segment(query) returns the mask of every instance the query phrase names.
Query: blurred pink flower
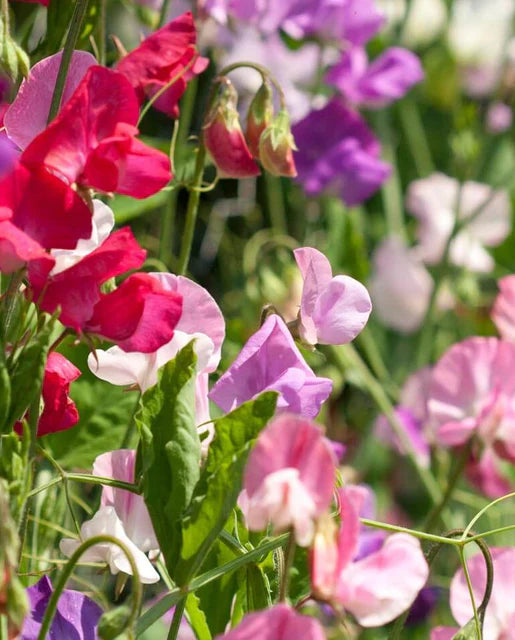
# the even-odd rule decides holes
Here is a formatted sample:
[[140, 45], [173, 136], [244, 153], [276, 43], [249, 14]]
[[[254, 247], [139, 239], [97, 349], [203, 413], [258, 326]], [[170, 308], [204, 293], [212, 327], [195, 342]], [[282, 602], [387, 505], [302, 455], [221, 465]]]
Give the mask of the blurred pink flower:
[[353, 615], [362, 627], [375, 627], [388, 623], [410, 607], [427, 580], [429, 570], [418, 540], [406, 534], [395, 534], [388, 537], [381, 548], [358, 560], [354, 560], [358, 547], [360, 531], [359, 512], [365, 495], [361, 487], [351, 487], [338, 489], [341, 520], [339, 532], [330, 517], [320, 521], [312, 552], [312, 586], [314, 594], [319, 598], [336, 602]]
[[329, 507], [332, 499], [336, 473], [335, 458], [331, 446], [319, 426], [312, 422], [294, 415], [285, 414], [276, 418], [261, 432], [247, 462], [243, 484], [244, 492], [240, 502], [249, 530], [262, 531], [271, 523], [276, 534], [293, 528], [298, 545], [307, 546], [312, 542], [314, 531], [314, 520]]
[[259, 637], [259, 640], [325, 640], [325, 634], [320, 624], [316, 619], [302, 615], [286, 604], [277, 604], [265, 610], [247, 614], [235, 628], [221, 636], [217, 636], [214, 640], [255, 640]]
[[344, 51], [338, 63], [330, 69], [326, 77], [327, 82], [337, 88], [352, 104], [369, 108], [381, 108], [403, 97], [412, 87], [423, 79], [424, 75], [419, 58], [409, 50], [398, 47], [392, 47], [387, 49], [370, 64], [365, 49], [360, 47], [353, 47]]
[[486, 128], [489, 133], [494, 134], [502, 133], [511, 128], [513, 120], [513, 109], [509, 105], [499, 102], [495, 102], [489, 105], [486, 116]]
[[294, 255], [304, 281], [300, 311], [300, 336], [307, 344], [344, 344], [350, 342], [361, 332], [368, 320], [372, 307], [369, 294], [364, 286], [356, 280], [348, 276], [341, 275], [333, 277], [330, 262], [322, 253], [313, 248], [307, 247], [294, 250]]
[[398, 237], [390, 236], [384, 240], [375, 250], [373, 256], [373, 270], [369, 283], [369, 288], [376, 313], [381, 321], [386, 325], [402, 332], [409, 333], [418, 329], [424, 318], [434, 285], [432, 278], [415, 251], [406, 247]]
[[500, 291], [496, 299], [491, 313], [492, 319], [498, 330], [502, 338], [510, 342], [515, 343], [515, 275], [509, 275], [499, 280], [498, 284]]
[[230, 411], [264, 391], [277, 391], [279, 395], [277, 406], [279, 410], [292, 412], [312, 419], [319, 413], [321, 405], [329, 397], [332, 387], [331, 379], [317, 377], [304, 360], [283, 320], [273, 313], [262, 326], [247, 342], [234, 362], [214, 386], [209, 395], [210, 399], [226, 412]]
[[452, 640], [455, 635], [459, 630], [457, 627], [437, 627], [433, 629], [432, 628], [431, 633], [430, 640]]
[[505, 190], [494, 190], [488, 185], [470, 181], [464, 182], [461, 188], [457, 180], [440, 173], [436, 173], [428, 177], [414, 181], [409, 186], [406, 201], [406, 209], [419, 220], [418, 238], [420, 243], [417, 249], [422, 260], [428, 264], [438, 264], [442, 258], [455, 221], [457, 207], [459, 207], [458, 219], [462, 222], [473, 217], [454, 238], [450, 246], [449, 258], [452, 263], [479, 272], [490, 272], [493, 268], [495, 263], [485, 247], [497, 246], [507, 237], [511, 228], [511, 207], [508, 194]]

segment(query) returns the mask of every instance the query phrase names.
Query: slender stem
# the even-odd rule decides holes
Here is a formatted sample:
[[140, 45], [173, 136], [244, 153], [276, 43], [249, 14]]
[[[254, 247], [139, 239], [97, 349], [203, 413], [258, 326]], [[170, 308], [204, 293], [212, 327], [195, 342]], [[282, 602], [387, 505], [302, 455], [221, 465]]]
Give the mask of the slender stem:
[[98, 35], [98, 42], [99, 64], [105, 67], [106, 63], [106, 0], [100, 0], [99, 3]]
[[411, 529], [404, 527], [376, 521], [365, 518], [360, 518], [360, 522], [364, 525], [367, 526], [392, 532], [402, 533], [406, 533], [420, 539], [432, 542], [457, 546], [461, 544], [459, 541], [453, 540], [445, 537]]
[[488, 510], [495, 505], [505, 500], [510, 498], [515, 497], [515, 492], [511, 492], [491, 502], [478, 512], [475, 517], [471, 520], [463, 532], [462, 539], [466, 538], [474, 525], [484, 514]]
[[59, 110], [66, 80], [68, 70], [75, 47], [79, 36], [83, 21], [87, 11], [89, 0], [76, 0], [75, 8], [71, 20], [69, 29], [65, 43], [50, 107], [47, 123], [50, 123], [56, 116]]
[[293, 532], [290, 532], [288, 540], [284, 563], [280, 583], [279, 598], [279, 602], [285, 602], [288, 595], [289, 586], [291, 569], [292, 569], [295, 555], [296, 545]]
[[471, 581], [464, 553], [463, 546], [458, 549], [460, 560], [466, 581], [469, 594], [472, 606], [477, 636], [479, 640], [482, 638], [482, 626], [479, 619], [475, 598]]
[[418, 107], [415, 99], [409, 97], [400, 101], [398, 105], [398, 110], [403, 130], [409, 145], [417, 171], [420, 177], [428, 176], [434, 172], [434, 166], [428, 141]]
[[274, 76], [270, 73], [268, 69], [261, 65], [254, 62], [246, 61], [240, 61], [242, 62], [233, 63], [223, 68], [218, 75], [218, 79], [227, 75], [233, 71], [240, 68], [249, 68], [253, 69], [259, 73], [263, 80], [268, 79], [274, 86], [278, 94], [281, 110], [286, 108], [285, 94], [281, 86]]
[[7, 288], [2, 297], [2, 305], [4, 313], [4, 321], [3, 334], [5, 340], [8, 337], [11, 326], [15, 308], [18, 290], [23, 280], [24, 272], [23, 270], [12, 274], [8, 282]]
[[178, 635], [186, 603], [186, 597], [183, 597], [177, 604], [174, 612], [172, 621], [167, 638], [167, 640], [176, 640]]
[[288, 231], [283, 192], [280, 178], [272, 175], [266, 170], [264, 174], [269, 214], [273, 233], [280, 235], [287, 235]]
[[53, 619], [57, 609], [57, 605], [60, 597], [65, 588], [67, 582], [80, 558], [87, 550], [95, 545], [104, 543], [113, 544], [119, 547], [126, 557], [131, 567], [133, 578], [133, 598], [131, 612], [127, 622], [128, 638], [134, 638], [133, 630], [140, 610], [142, 599], [142, 586], [135, 561], [131, 553], [124, 543], [112, 536], [108, 535], [99, 535], [88, 539], [81, 544], [72, 555], [67, 563], [64, 567], [46, 608], [37, 640], [46, 640]]
[[[65, 473], [64, 474], [67, 480], [90, 484], [103, 485], [125, 490], [136, 494], [140, 494], [138, 487], [134, 484], [128, 483], [110, 478], [77, 473]], [[54, 479], [46, 484], [32, 490], [28, 493], [28, 497], [31, 497], [56, 485], [64, 481], [62, 476]]]
[[204, 171], [204, 167], [206, 156], [206, 147], [201, 139], [197, 154], [194, 177], [192, 185], [193, 189], [190, 189], [184, 230], [182, 238], [180, 253], [178, 261], [177, 270], [177, 275], [184, 275], [187, 270], [190, 258], [200, 199], [200, 192], [196, 189], [201, 186]]
[[125, 433], [120, 448], [123, 449], [129, 447], [136, 427], [135, 418], [137, 412], [140, 406], [140, 402], [142, 394], [140, 390], [135, 404]]
[[171, 0], [163, 0], [162, 8], [161, 9], [157, 27], [159, 28], [163, 27], [167, 19], [169, 12], [171, 4]]

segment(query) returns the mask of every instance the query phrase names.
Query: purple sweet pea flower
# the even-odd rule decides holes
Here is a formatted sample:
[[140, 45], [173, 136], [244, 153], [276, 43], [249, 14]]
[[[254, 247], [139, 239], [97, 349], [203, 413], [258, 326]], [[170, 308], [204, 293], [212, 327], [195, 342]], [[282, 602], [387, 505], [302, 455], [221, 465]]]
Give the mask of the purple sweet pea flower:
[[[102, 609], [92, 600], [80, 592], [65, 589], [59, 599], [57, 609], [48, 636], [49, 640], [95, 640], [97, 636], [96, 630], [98, 622], [102, 614]], [[43, 576], [37, 583], [27, 589], [30, 606], [30, 612], [25, 619], [20, 640], [37, 640], [40, 630], [43, 617], [53, 591], [51, 581], [47, 576]]]
[[[422, 422], [416, 419], [410, 409], [402, 406], [396, 406], [395, 411], [397, 418], [402, 425], [415, 453], [420, 466], [428, 469], [430, 462], [430, 449], [428, 441], [423, 432], [423, 426]], [[401, 455], [406, 453], [405, 449], [392, 429], [385, 416], [380, 416], [376, 422], [376, 429], [375, 433], [377, 437], [394, 447]]]
[[[387, 535], [385, 531], [375, 530], [364, 525], [360, 525], [356, 551], [352, 561], [358, 561], [378, 551], [382, 546]], [[358, 502], [359, 506], [359, 518], [376, 519], [377, 510], [376, 509], [376, 499], [373, 490], [365, 483], [360, 485], [349, 485], [348, 489], [353, 491], [355, 496], [359, 496]]]
[[299, 181], [308, 195], [319, 195], [325, 188], [338, 193], [347, 206], [353, 206], [362, 202], [373, 194], [390, 175], [391, 167], [379, 159], [380, 144], [359, 114], [345, 106], [339, 99], [333, 99], [322, 109], [313, 111], [293, 127], [293, 134], [299, 150], [295, 155], [295, 159]]
[[426, 620], [435, 608], [438, 602], [442, 590], [438, 587], [431, 586], [427, 587], [424, 587], [419, 593], [409, 612], [406, 622], [408, 626], [418, 624]]
[[361, 47], [355, 47], [343, 52], [340, 61], [330, 69], [326, 77], [327, 82], [335, 87], [354, 105], [372, 108], [381, 108], [404, 96], [411, 87], [422, 80], [424, 75], [419, 58], [414, 54], [406, 49], [398, 47], [391, 47], [369, 64], [365, 49]]
[[262, 326], [247, 342], [234, 362], [228, 370], [218, 381], [209, 394], [210, 399], [226, 412], [230, 411], [264, 391], [278, 391], [279, 395], [277, 407], [281, 411], [287, 411], [313, 419], [319, 413], [322, 403], [328, 398], [332, 388], [332, 381], [326, 378], [317, 377], [304, 360], [283, 320], [278, 315], [271, 315]]

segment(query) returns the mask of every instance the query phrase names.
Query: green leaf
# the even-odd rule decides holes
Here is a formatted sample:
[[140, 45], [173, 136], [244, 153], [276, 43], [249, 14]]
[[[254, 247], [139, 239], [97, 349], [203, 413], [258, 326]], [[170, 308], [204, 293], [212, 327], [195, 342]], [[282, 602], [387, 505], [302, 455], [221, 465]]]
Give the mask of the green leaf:
[[5, 360], [4, 349], [0, 342], [0, 433], [2, 432], [3, 428], [7, 423], [7, 419], [9, 415], [11, 400], [11, 388], [10, 379]]
[[11, 402], [7, 422], [10, 426], [23, 417], [28, 408], [41, 392], [44, 370], [51, 341], [55, 322], [52, 318], [36, 336], [23, 350], [18, 356], [10, 373], [11, 385]]
[[278, 395], [274, 392], [267, 392], [242, 405], [226, 416], [217, 420], [215, 437], [210, 446], [207, 461], [201, 478], [196, 488], [188, 515], [183, 527], [183, 542], [180, 559], [175, 570], [175, 579], [180, 585], [185, 583], [195, 575], [224, 526], [234, 507], [241, 489], [242, 475], [249, 451], [259, 433], [274, 414]]
[[189, 622], [198, 640], [212, 640], [212, 636], [207, 623], [205, 613], [201, 610], [199, 598], [194, 593], [190, 593], [187, 598], [186, 603], [186, 614]]
[[124, 224], [131, 220], [141, 216], [148, 212], [160, 207], [164, 205], [168, 198], [168, 191], [162, 191], [152, 196], [141, 200], [137, 200], [131, 197], [122, 195], [116, 195], [108, 202], [114, 213], [117, 225]]
[[195, 394], [196, 358], [192, 341], [178, 353], [175, 359], [169, 362], [162, 368], [158, 384], [146, 391], [142, 398], [141, 407], [136, 416], [136, 421], [141, 439], [138, 454], [138, 463], [142, 472], [142, 491], [168, 570], [174, 578], [174, 570], [180, 552], [181, 540], [181, 521], [191, 499], [200, 474], [200, 443], [195, 424]]
[[474, 618], [473, 618], [453, 636], [452, 640], [481, 640], [478, 636], [475, 622]]
[[270, 585], [268, 579], [262, 569], [257, 565], [249, 565], [247, 568], [247, 611], [253, 611], [265, 609], [271, 606]]
[[71, 385], [71, 391], [72, 399], [76, 402], [80, 418], [79, 423], [71, 429], [47, 436], [43, 439], [50, 448], [53, 456], [57, 461], [68, 469], [75, 468], [90, 469], [96, 457], [102, 453], [120, 448], [132, 417], [137, 397], [136, 393], [128, 393], [123, 389], [98, 380], [93, 381], [80, 379]]

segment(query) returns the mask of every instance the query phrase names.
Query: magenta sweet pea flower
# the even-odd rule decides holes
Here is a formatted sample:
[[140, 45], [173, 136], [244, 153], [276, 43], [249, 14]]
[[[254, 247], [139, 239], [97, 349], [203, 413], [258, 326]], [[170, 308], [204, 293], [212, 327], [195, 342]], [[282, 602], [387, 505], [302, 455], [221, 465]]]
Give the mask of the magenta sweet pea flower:
[[299, 181], [308, 195], [317, 195], [326, 190], [338, 194], [348, 206], [358, 205], [372, 195], [390, 175], [391, 167], [380, 160], [380, 144], [359, 114], [346, 106], [338, 99], [333, 99], [322, 109], [313, 111], [293, 127], [293, 134], [298, 148], [295, 158]]
[[249, 529], [256, 531], [264, 530], [270, 522], [276, 534], [292, 528], [299, 546], [308, 546], [313, 539], [315, 519], [328, 509], [331, 502], [336, 476], [335, 458], [330, 443], [324, 436], [321, 427], [310, 421], [287, 413], [274, 419], [260, 434], [248, 460], [244, 474], [243, 493], [239, 501]]
[[[51, 625], [48, 636], [49, 640], [95, 640], [97, 636], [97, 626], [103, 610], [92, 600], [79, 591], [65, 589], [60, 596], [57, 606], [57, 610]], [[38, 640], [44, 614], [53, 591], [52, 584], [48, 576], [43, 576], [39, 581], [26, 590], [29, 599], [30, 611], [25, 619], [19, 640]]]
[[[7, 110], [4, 116], [4, 123], [8, 137], [17, 144], [20, 149], [25, 149], [35, 137], [46, 128], [53, 93], [62, 57], [62, 51], [40, 61], [32, 67], [27, 77], [23, 81], [14, 100]], [[71, 97], [82, 79], [89, 68], [97, 63], [93, 55], [86, 51], [76, 50], [72, 55], [62, 96], [61, 105], [65, 104]]]
[[[512, 638], [515, 622], [515, 601], [513, 597], [513, 593], [515, 586], [515, 548], [489, 548], [492, 555], [494, 574], [493, 588], [489, 604], [486, 610], [483, 631], [483, 637], [487, 640], [508, 640]], [[460, 627], [465, 625], [473, 616], [473, 612], [469, 592], [463, 570], [459, 569], [452, 580], [450, 590], [450, 604], [453, 615]], [[468, 560], [467, 564], [475, 600], [478, 604], [483, 599], [486, 582], [486, 569], [483, 556], [480, 552]], [[453, 636], [444, 634], [444, 630], [456, 633], [458, 629], [440, 628], [435, 635], [431, 635], [431, 640], [441, 640]]]
[[369, 295], [365, 287], [359, 282], [351, 277], [342, 275], [333, 277], [330, 263], [322, 253], [313, 248], [306, 247], [294, 250], [295, 259], [303, 277], [304, 283], [300, 311], [300, 336], [307, 344], [344, 344], [350, 342], [361, 332], [368, 320], [372, 307]]
[[282, 411], [286, 410], [312, 419], [319, 413], [321, 405], [328, 397], [332, 388], [332, 381], [326, 378], [317, 377], [304, 360], [283, 320], [275, 314], [269, 317], [263, 325], [246, 343], [235, 361], [214, 386], [209, 395], [210, 399], [227, 413], [243, 403], [255, 397], [264, 391], [278, 391], [279, 395], [277, 407]]
[[343, 52], [340, 61], [330, 69], [326, 77], [327, 82], [336, 87], [353, 105], [371, 108], [381, 108], [402, 97], [416, 84], [422, 80], [424, 75], [419, 58], [409, 50], [398, 47], [391, 47], [369, 64], [365, 49], [360, 47], [354, 47]]
[[259, 640], [325, 640], [325, 634], [319, 622], [313, 618], [299, 614], [292, 608], [285, 604], [278, 604], [268, 609], [248, 614], [244, 617], [237, 627], [221, 636], [217, 636], [215, 640], [255, 640], [259, 637]]
[[341, 518], [341, 524], [338, 532], [333, 520], [328, 517], [320, 520], [312, 552], [312, 567], [311, 572], [313, 593], [317, 598], [337, 603], [354, 616], [362, 627], [377, 627], [388, 623], [410, 607], [427, 580], [429, 570], [418, 540], [406, 534], [395, 534], [388, 537], [380, 549], [356, 561], [360, 532], [359, 514], [364, 494], [358, 486], [338, 489]]
[[439, 442], [448, 446], [462, 446], [473, 436], [478, 437], [487, 448], [493, 448], [499, 456], [511, 462], [515, 461], [515, 377], [513, 373], [513, 363], [515, 359], [515, 345], [495, 338], [472, 337], [450, 347], [435, 366], [433, 370], [428, 402], [429, 416]]

